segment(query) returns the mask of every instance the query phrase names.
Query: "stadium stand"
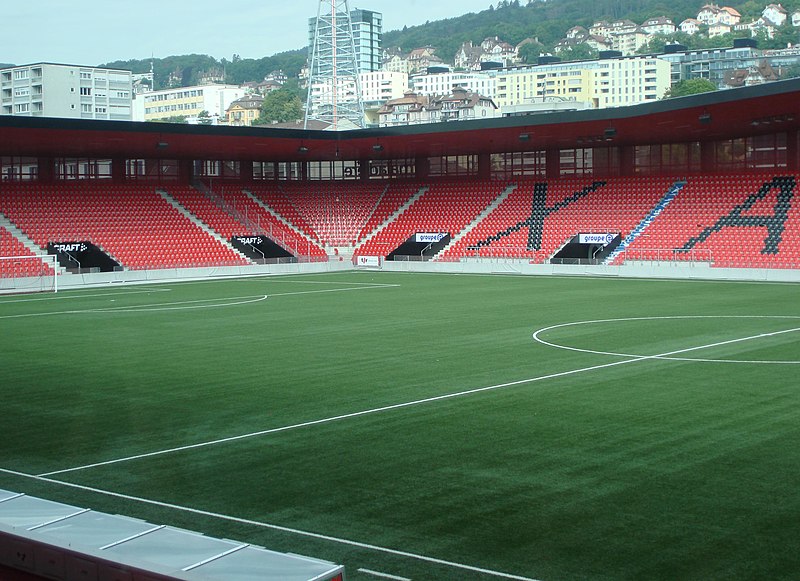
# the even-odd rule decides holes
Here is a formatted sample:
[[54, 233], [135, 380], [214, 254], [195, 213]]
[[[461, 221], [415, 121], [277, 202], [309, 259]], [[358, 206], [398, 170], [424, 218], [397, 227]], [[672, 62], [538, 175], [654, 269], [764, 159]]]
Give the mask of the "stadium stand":
[[227, 240], [233, 236], [249, 234], [247, 227], [238, 221], [201, 192], [194, 188], [185, 186], [171, 186], [162, 188], [187, 210]]
[[647, 236], [635, 240], [622, 255], [614, 261], [618, 264], [625, 260], [685, 260], [710, 262], [714, 267], [759, 268], [797, 268], [800, 264], [800, 208], [792, 202], [798, 184], [798, 176], [751, 173], [743, 174], [690, 177], [685, 186], [663, 212], [646, 230]]
[[517, 183], [510, 195], [479, 224], [453, 245], [442, 255], [442, 260], [457, 260], [463, 257], [518, 257], [540, 262], [548, 258], [574, 235], [583, 232], [609, 232], [627, 234], [642, 220], [674, 181], [670, 178], [618, 178], [605, 181], [586, 179], [571, 179]]
[[[303, 260], [328, 260], [324, 245], [354, 247], [355, 256], [387, 255], [416, 232], [449, 232], [455, 240], [434, 260], [453, 261], [474, 257], [516, 258], [538, 263], [548, 261], [571, 237], [582, 232], [619, 233], [623, 239], [634, 231], [623, 252], [613, 258], [613, 265], [631, 261], [702, 261], [718, 267], [800, 268], [800, 208], [792, 203], [799, 179], [795, 174], [753, 173], [690, 176], [684, 184], [677, 176], [555, 179], [508, 182], [487, 180], [412, 182], [408, 181], [263, 183], [250, 186], [217, 186], [218, 201], [188, 185], [168, 185], [161, 189], [224, 239], [237, 235], [264, 234]], [[129, 270], [246, 264], [246, 260], [201, 229], [164, 200], [155, 187], [81, 183], [54, 186], [23, 184], [4, 186], [0, 210], [44, 250], [48, 242], [93, 241]], [[3, 255], [32, 253], [8, 231], [0, 230]], [[679, 182], [682, 187], [665, 203], [665, 195]]]
[[393, 181], [388, 184], [379, 200], [368, 219], [358, 234], [357, 239], [360, 242], [376, 230], [415, 195], [419, 193], [421, 188], [419, 183], [401, 181], [397, 182]]
[[250, 192], [263, 202], [277, 214], [296, 227], [299, 231], [318, 244], [321, 244], [321, 239], [315, 230], [301, 214], [285, 192], [282, 184], [274, 183], [265, 183], [248, 189]]
[[362, 244], [356, 250], [355, 255], [386, 255], [404, 241], [417, 232], [446, 232], [454, 235], [460, 232], [482, 212], [504, 189], [505, 185], [498, 182], [486, 180], [484, 181], [458, 182], [452, 181], [430, 184], [429, 189], [375, 236]]
[[388, 184], [381, 182], [337, 182], [316, 181], [287, 183], [281, 186], [286, 198], [317, 234], [322, 244], [326, 246], [354, 246], [359, 234], [366, 224], [378, 203], [388, 188]]
[[133, 270], [206, 266], [228, 266], [249, 264], [246, 260], [193, 223], [161, 197], [153, 187], [86, 183], [51, 185], [20, 184], [5, 186], [0, 201], [0, 210], [44, 250], [50, 242], [91, 241], [125, 267]]
[[[324, 249], [314, 240], [293, 223], [275, 211], [269, 211], [255, 200], [264, 200], [265, 187], [258, 185], [244, 189], [234, 186], [223, 186], [218, 188], [218, 192], [225, 203], [235, 215], [242, 216], [240, 221], [248, 225], [248, 234], [264, 234], [294, 255], [309, 261], [317, 261], [326, 259], [327, 255]], [[268, 207], [272, 208], [269, 204], [263, 203]], [[252, 198], [248, 193], [253, 195], [256, 199]]]

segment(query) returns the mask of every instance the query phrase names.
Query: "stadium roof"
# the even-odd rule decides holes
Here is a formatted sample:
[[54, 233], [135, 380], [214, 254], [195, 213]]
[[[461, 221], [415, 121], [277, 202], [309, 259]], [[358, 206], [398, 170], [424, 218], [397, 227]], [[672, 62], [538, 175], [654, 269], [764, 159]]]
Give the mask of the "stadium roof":
[[0, 155], [47, 157], [205, 159], [270, 161], [389, 159], [494, 153], [516, 151], [635, 145], [655, 143], [710, 141], [796, 130], [800, 124], [800, 78], [771, 83], [664, 100], [630, 107], [542, 114], [494, 119], [334, 132], [281, 129], [266, 127], [230, 127], [0, 116]]

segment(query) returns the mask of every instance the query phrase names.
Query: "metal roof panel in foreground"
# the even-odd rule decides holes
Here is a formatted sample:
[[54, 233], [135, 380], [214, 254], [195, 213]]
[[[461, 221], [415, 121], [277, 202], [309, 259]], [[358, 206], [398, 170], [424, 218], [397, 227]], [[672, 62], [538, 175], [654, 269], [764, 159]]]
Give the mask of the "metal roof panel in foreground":
[[270, 581], [319, 581], [343, 577], [344, 568], [332, 563], [291, 554], [281, 553], [234, 541], [218, 539], [178, 528], [153, 524], [126, 516], [106, 514], [0, 489], [0, 541], [4, 536], [20, 538], [39, 546], [88, 559], [114, 563], [159, 575], [159, 577], [192, 581]]

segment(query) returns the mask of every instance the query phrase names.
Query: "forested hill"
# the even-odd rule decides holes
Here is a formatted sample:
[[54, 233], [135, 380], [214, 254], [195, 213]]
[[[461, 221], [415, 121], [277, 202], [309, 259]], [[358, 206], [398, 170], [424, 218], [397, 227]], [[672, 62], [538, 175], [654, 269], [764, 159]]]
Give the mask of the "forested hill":
[[[565, 36], [566, 31], [575, 26], [588, 27], [600, 20], [628, 19], [640, 24], [650, 17], [667, 16], [677, 25], [687, 18], [695, 18], [700, 8], [712, 0], [533, 0], [527, 4], [518, 0], [501, 0], [498, 5], [480, 12], [383, 33], [383, 44], [384, 48], [398, 46], [407, 51], [417, 47], [429, 45], [436, 47], [438, 56], [446, 61], [450, 61], [464, 41], [480, 43], [483, 39], [496, 36], [514, 46], [526, 38], [536, 38], [546, 47], [550, 47]], [[749, 0], [729, 2], [713, 2], [722, 5], [732, 6], [740, 12], [744, 21], [755, 20], [772, 0]], [[800, 0], [781, 0], [781, 4], [789, 13], [800, 7]]]
[[210, 56], [197, 54], [170, 56], [163, 58], [116, 61], [106, 63], [100, 66], [130, 70], [134, 73], [149, 73], [152, 61], [155, 77], [156, 89], [167, 86], [171, 75], [180, 86], [189, 86], [197, 84], [199, 75], [211, 71], [219, 71], [227, 83], [240, 84], [250, 81], [261, 81], [270, 73], [277, 70], [282, 70], [290, 77], [297, 77], [307, 58], [307, 48], [284, 52], [258, 59], [243, 59], [234, 54], [232, 60], [224, 59], [218, 60]]
[[666, 15], [678, 23], [687, 17], [695, 17], [704, 0], [581, 0], [549, 0], [532, 2], [526, 5], [516, 1], [505, 3], [501, 1], [499, 5], [480, 12], [384, 33], [383, 42], [384, 47], [398, 46], [405, 50], [427, 45], [436, 46], [438, 55], [446, 61], [451, 59], [463, 42], [468, 41], [479, 44], [484, 38], [497, 36], [501, 39], [514, 45], [527, 38], [536, 37], [544, 45], [552, 45], [564, 36], [567, 30], [575, 26], [589, 27], [594, 22], [602, 19], [611, 20], [626, 18], [639, 23], [650, 17]]

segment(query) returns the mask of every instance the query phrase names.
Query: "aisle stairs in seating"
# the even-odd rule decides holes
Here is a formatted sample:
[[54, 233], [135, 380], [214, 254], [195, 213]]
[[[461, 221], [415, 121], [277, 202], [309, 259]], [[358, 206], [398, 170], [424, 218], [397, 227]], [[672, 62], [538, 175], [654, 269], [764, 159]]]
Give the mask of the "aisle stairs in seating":
[[622, 241], [619, 245], [603, 262], [605, 264], [610, 264], [644, 233], [653, 222], [667, 207], [684, 187], [687, 181], [676, 181], [653, 208], [651, 212], [646, 216], [642, 220]]
[[502, 203], [506, 200], [511, 193], [517, 188], [517, 184], [509, 184], [497, 197], [460, 232], [453, 237], [450, 242], [435, 255], [431, 260], [436, 261], [441, 260], [445, 253], [460, 240], [467, 235]]
[[156, 189], [157, 193], [179, 212], [197, 226], [215, 239], [221, 244], [226, 247], [247, 262], [251, 262], [249, 258], [237, 249], [225, 238], [216, 231], [208, 226], [205, 222], [201, 220], [194, 214], [188, 210], [164, 189]]

